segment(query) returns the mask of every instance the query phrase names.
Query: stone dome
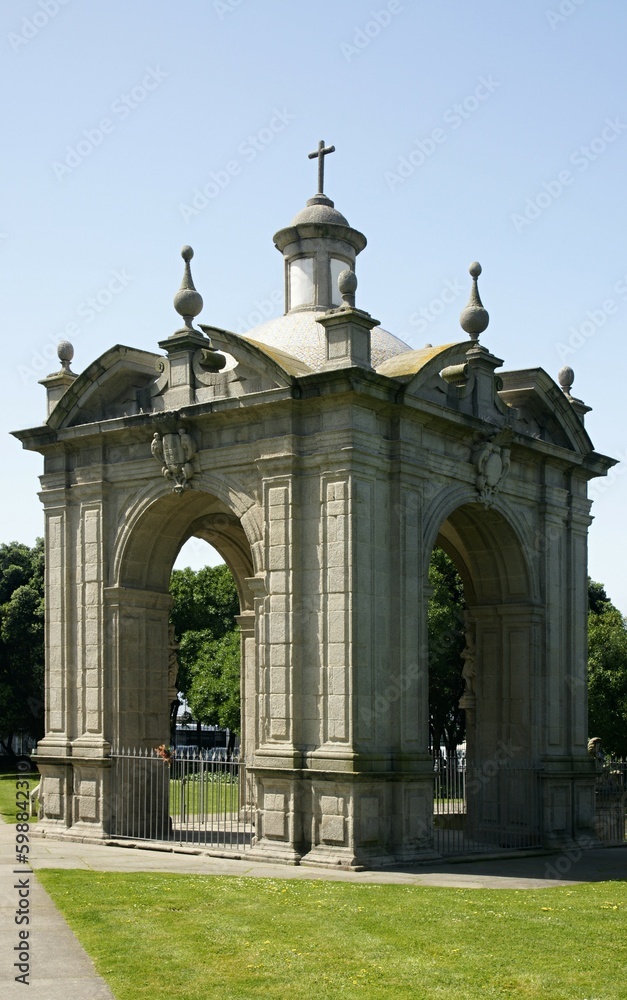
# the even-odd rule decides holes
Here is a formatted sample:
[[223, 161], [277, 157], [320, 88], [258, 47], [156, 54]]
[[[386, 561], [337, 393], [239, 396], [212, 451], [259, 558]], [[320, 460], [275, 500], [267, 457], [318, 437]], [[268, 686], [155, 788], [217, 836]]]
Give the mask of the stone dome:
[[308, 223], [327, 224], [349, 226], [347, 219], [336, 209], [331, 205], [317, 203], [319, 204], [309, 204], [297, 213], [290, 224], [292, 226]]
[[[283, 351], [302, 361], [314, 370], [319, 370], [325, 362], [325, 330], [316, 320], [316, 316], [322, 313], [311, 310], [301, 310], [268, 321], [246, 332], [245, 338]], [[371, 362], [374, 369], [392, 357], [409, 352], [413, 349], [397, 337], [380, 327], [375, 327], [371, 334]]]

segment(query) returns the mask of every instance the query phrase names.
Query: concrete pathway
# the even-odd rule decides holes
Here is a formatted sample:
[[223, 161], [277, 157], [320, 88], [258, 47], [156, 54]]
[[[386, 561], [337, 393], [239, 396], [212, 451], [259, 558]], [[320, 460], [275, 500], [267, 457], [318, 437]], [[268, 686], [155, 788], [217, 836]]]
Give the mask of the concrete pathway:
[[9, 1000], [24, 996], [23, 985], [14, 982], [13, 947], [19, 943], [14, 919], [19, 900], [19, 879], [27, 880], [30, 895], [31, 997], [43, 1000], [114, 1000], [104, 981], [96, 975], [92, 963], [31, 871], [43, 868], [72, 868], [97, 871], [141, 872], [139, 871], [342, 881], [355, 884], [374, 883], [497, 889], [506, 888], [524, 889], [547, 888], [592, 881], [627, 880], [627, 847], [546, 855], [451, 863], [436, 863], [375, 872], [358, 872], [277, 865], [254, 861], [212, 857], [188, 850], [182, 852], [90, 844], [31, 837], [31, 867], [15, 863], [15, 827], [0, 823], [0, 934], [2, 962], [0, 973], [0, 997]]
[[[31, 872], [31, 866], [16, 863], [15, 827], [0, 821], [0, 996], [5, 1000], [15, 1000], [29, 996], [37, 1000], [115, 1000], [103, 979], [96, 974], [93, 964], [48, 895]], [[14, 968], [13, 962], [19, 962], [18, 952], [13, 949], [22, 943], [19, 937], [20, 930], [28, 930], [29, 962], [28, 987], [14, 979], [26, 970]], [[20, 897], [23, 912], [28, 912], [29, 923], [15, 924], [16, 912], [20, 907]]]
[[139, 847], [113, 846], [38, 838], [33, 838], [32, 864], [34, 868], [76, 868], [105, 871], [155, 871], [197, 874], [344, 881], [355, 883], [406, 884], [482, 888], [503, 888], [528, 889], [616, 879], [627, 880], [627, 847], [573, 851], [569, 853], [500, 858], [496, 860], [473, 860], [444, 863], [440, 861], [379, 871], [352, 872], [334, 868], [296, 867], [250, 860], [208, 856], [197, 849], [150, 849]]

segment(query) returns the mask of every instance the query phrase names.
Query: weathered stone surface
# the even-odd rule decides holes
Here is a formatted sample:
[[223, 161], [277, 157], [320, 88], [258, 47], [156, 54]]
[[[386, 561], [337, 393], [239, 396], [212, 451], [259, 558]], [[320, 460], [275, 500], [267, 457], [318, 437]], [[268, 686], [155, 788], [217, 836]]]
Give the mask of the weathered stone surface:
[[[112, 811], [108, 758], [111, 745], [154, 749], [168, 737], [169, 577], [178, 549], [193, 534], [215, 544], [234, 573], [241, 600], [243, 742], [257, 809], [255, 854], [290, 863], [374, 866], [429, 857], [433, 844], [432, 765], [428, 751], [427, 568], [432, 547], [440, 543], [455, 560], [465, 584], [474, 653], [466, 701], [469, 754], [478, 761], [513, 760], [544, 767], [543, 827], [551, 844], [567, 841], [592, 824], [585, 699], [586, 537], [590, 518], [585, 484], [613, 463], [594, 451], [578, 412], [552, 379], [539, 369], [495, 375], [502, 361], [471, 341], [395, 355], [372, 371], [367, 341], [371, 321], [352, 307], [331, 312], [320, 323], [333, 337], [321, 370], [264, 344], [210, 327], [212, 342], [230, 361], [220, 372], [203, 367], [199, 332], [165, 342], [168, 357], [117, 346], [71, 380], [62, 394], [51, 375], [47, 424], [16, 435], [45, 458], [41, 497], [47, 517], [47, 732], [37, 751], [43, 778], [43, 830], [106, 837]], [[320, 260], [350, 231], [325, 236], [318, 223], [301, 222], [285, 237], [288, 254], [296, 253], [294, 239], [309, 237]], [[350, 264], [362, 244], [354, 236]]]

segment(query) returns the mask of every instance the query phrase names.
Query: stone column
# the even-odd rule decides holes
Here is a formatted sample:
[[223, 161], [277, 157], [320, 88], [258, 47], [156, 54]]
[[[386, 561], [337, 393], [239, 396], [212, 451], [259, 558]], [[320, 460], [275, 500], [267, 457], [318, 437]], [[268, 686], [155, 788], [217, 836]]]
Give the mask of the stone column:
[[[254, 595], [257, 635], [257, 730], [254, 737], [255, 751], [247, 770], [255, 782], [256, 822], [255, 853], [292, 864], [300, 859], [303, 834], [299, 783], [301, 755], [294, 742], [294, 730], [301, 720], [294, 712], [295, 697], [293, 664], [292, 625], [294, 537], [293, 532], [292, 477], [286, 474], [265, 479], [263, 487], [265, 534], [264, 559], [271, 585], [269, 592], [263, 580], [248, 581]], [[251, 745], [250, 733], [246, 735], [247, 746]]]
[[573, 492], [565, 496], [565, 491], [552, 490], [549, 498], [554, 502], [543, 511], [541, 538], [543, 543], [540, 557], [546, 594], [547, 616], [545, 683], [543, 699], [547, 707], [546, 730], [547, 738], [543, 759], [543, 802], [545, 842], [547, 846], [559, 848], [579, 843], [583, 838], [588, 846], [595, 842], [595, 782], [594, 762], [587, 753], [587, 534], [590, 521], [590, 503], [585, 496], [585, 484], [575, 480], [572, 484]]
[[543, 708], [536, 697], [542, 617], [540, 609], [531, 602], [472, 607], [470, 611], [476, 622], [476, 698], [475, 753], [468, 761], [467, 778], [468, 827], [474, 840], [492, 842], [498, 832], [498, 842], [512, 846], [539, 840], [542, 831], [539, 741]]
[[169, 642], [168, 615], [172, 600], [169, 594], [135, 588], [111, 587], [105, 590], [107, 610], [107, 659], [106, 692], [107, 733], [114, 751], [133, 751], [138, 757], [117, 759], [111, 773], [114, 779], [106, 797], [106, 830], [131, 837], [161, 837], [169, 828], [169, 773], [167, 765], [154, 751], [162, 744], [169, 745]]
[[[342, 864], [351, 868], [375, 867], [432, 856], [432, 766], [421, 721], [426, 705], [420, 701], [427, 688], [420, 639], [423, 623], [419, 618], [422, 561], [418, 501], [410, 489], [396, 494], [385, 466], [378, 475], [368, 463], [351, 468], [346, 470], [321, 474], [320, 492], [318, 576], [319, 602], [319, 745], [304, 753], [303, 816], [310, 846], [300, 863], [310, 865]], [[360, 410], [351, 416], [365, 436], [371, 432], [375, 414]], [[341, 457], [333, 456], [335, 467], [342, 469]]]
[[168, 668], [169, 652], [168, 616], [172, 601], [170, 594], [141, 590], [137, 588], [111, 587], [104, 592], [107, 605], [107, 648], [109, 652], [107, 667], [107, 732], [111, 746], [151, 750], [157, 745], [169, 742]]
[[[39, 745], [36, 760], [42, 776], [42, 820], [40, 831], [66, 832], [73, 837], [101, 839], [105, 820], [110, 746], [105, 736], [103, 642], [103, 590], [105, 566], [102, 505], [106, 487], [101, 480], [79, 482], [69, 490], [57, 491], [48, 475], [43, 496], [47, 521], [47, 560], [46, 599], [47, 611], [46, 666], [48, 710], [46, 735]], [[80, 473], [87, 479], [95, 474], [95, 469]]]
[[[255, 715], [257, 694], [255, 620], [255, 611], [246, 611], [235, 618], [240, 629], [241, 647], [241, 665], [240, 669], [241, 685], [240, 695], [241, 711], [240, 758], [247, 764], [253, 759], [255, 747]], [[240, 789], [242, 806], [252, 806], [254, 802], [254, 780], [246, 771], [246, 786]], [[249, 587], [254, 588], [255, 580], [247, 580]]]

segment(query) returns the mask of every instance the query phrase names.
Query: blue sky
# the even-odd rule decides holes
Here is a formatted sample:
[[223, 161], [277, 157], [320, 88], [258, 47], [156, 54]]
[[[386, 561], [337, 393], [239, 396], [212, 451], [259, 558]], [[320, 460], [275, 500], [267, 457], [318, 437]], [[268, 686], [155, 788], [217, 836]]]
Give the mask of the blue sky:
[[[193, 274], [206, 303], [200, 321], [240, 331], [281, 310], [282, 266], [271, 238], [316, 190], [315, 164], [306, 159], [322, 137], [337, 148], [326, 164], [326, 190], [349, 221], [369, 238], [358, 263], [358, 304], [415, 347], [456, 340], [469, 285], [467, 265], [477, 258], [484, 268], [479, 288], [492, 320], [481, 341], [512, 368], [542, 367], [554, 376], [565, 362], [576, 370], [573, 392], [593, 408], [586, 423], [597, 451], [627, 460], [626, 420], [619, 416], [627, 354], [627, 196], [626, 7], [617, 0], [478, 0], [392, 0], [388, 3], [268, 0], [190, 0], [123, 3], [119, 0], [4, 0], [0, 12], [4, 155], [0, 230], [4, 387], [0, 457], [5, 468], [1, 541], [33, 542], [44, 526], [37, 494], [41, 457], [24, 452], [7, 431], [40, 423], [45, 411], [44, 391], [36, 380], [57, 367], [53, 345], [68, 334], [75, 347], [74, 370], [80, 371], [115, 342], [150, 349], [177, 328], [171, 299], [181, 280], [180, 246], [194, 246]], [[590, 531], [590, 572], [627, 613], [627, 546], [623, 524], [627, 487], [623, 461], [609, 480], [593, 487], [595, 520]]]

